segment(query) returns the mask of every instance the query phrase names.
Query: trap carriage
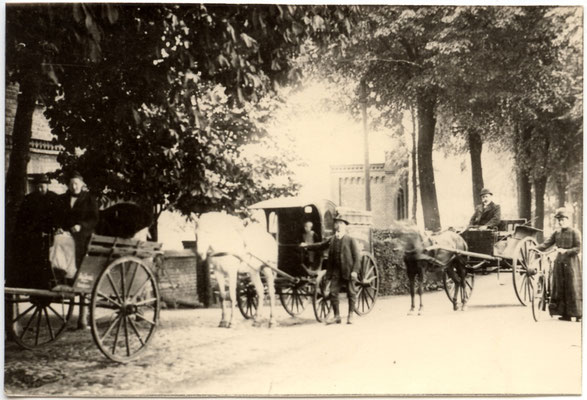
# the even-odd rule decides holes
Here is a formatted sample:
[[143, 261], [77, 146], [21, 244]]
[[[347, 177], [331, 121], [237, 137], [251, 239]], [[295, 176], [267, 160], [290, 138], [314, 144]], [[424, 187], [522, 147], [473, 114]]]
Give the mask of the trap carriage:
[[34, 349], [53, 343], [66, 332], [75, 306], [89, 306], [89, 324], [94, 342], [102, 353], [112, 361], [126, 362], [135, 358], [143, 352], [153, 337], [159, 322], [160, 301], [158, 285], [154, 274], [151, 269], [151, 259], [161, 253], [161, 243], [127, 239], [92, 234], [87, 251], [72, 281], [67, 284], [56, 284], [55, 278], [49, 278], [45, 288], [33, 287], [10, 287], [10, 281], [4, 290], [5, 300], [6, 329], [13, 340], [20, 346], [27, 349]]
[[[535, 278], [530, 265], [534, 257], [532, 250], [537, 244], [537, 237], [541, 230], [528, 226], [525, 219], [516, 219], [512, 220], [502, 220], [497, 229], [484, 229], [470, 228], [459, 233], [468, 245], [468, 251], [449, 249], [443, 249], [453, 252], [455, 257], [459, 257], [466, 266], [466, 273], [464, 289], [466, 298], [470, 298], [474, 287], [475, 274], [493, 272], [497, 272], [498, 280], [501, 272], [511, 272], [514, 290], [517, 298], [522, 305], [528, 305], [532, 303], [534, 282]], [[443, 279], [445, 291], [451, 302], [455, 298], [454, 294], [458, 287], [451, 276], [445, 270]]]
[[[357, 290], [357, 302], [355, 312], [359, 315], [365, 315], [373, 309], [379, 290], [379, 272], [373, 254], [373, 247], [371, 221], [371, 213], [338, 206], [328, 200], [315, 201], [296, 197], [265, 200], [251, 206], [250, 210], [260, 210], [264, 212], [268, 232], [275, 238], [278, 246], [278, 256], [275, 283], [276, 291], [285, 310], [292, 316], [300, 315], [310, 302], [313, 307], [315, 318], [320, 322], [325, 320], [331, 309], [330, 299], [327, 292], [327, 285], [323, 284], [326, 271], [327, 251], [317, 253], [313, 263], [306, 262], [305, 251], [301, 246], [304, 222], [312, 222], [318, 241], [323, 241], [334, 235], [334, 216], [339, 215], [349, 221], [347, 231], [356, 241], [361, 251], [360, 268], [357, 279], [353, 283]], [[252, 318], [259, 302], [255, 289], [246, 276], [239, 280], [237, 295], [237, 302], [239, 309], [245, 318]]]

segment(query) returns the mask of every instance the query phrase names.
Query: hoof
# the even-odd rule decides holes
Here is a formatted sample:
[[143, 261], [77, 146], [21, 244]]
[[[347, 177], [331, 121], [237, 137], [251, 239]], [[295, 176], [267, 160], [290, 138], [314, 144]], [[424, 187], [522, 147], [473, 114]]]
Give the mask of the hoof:
[[227, 327], [227, 322], [225, 321], [221, 321], [218, 326], [218, 327], [223, 328], [223, 327]]
[[409, 310], [407, 313], [408, 316], [412, 316], [414, 314], [414, 310]]
[[251, 324], [255, 327], [259, 327], [263, 324], [259, 321], [253, 321], [253, 324]]
[[458, 305], [457, 304], [453, 304], [453, 309], [454, 311], [458, 311], [459, 309]]
[[423, 311], [419, 310], [421, 311], [418, 311], [417, 315], [420, 316], [424, 315], [423, 314]]
[[231, 323], [229, 322], [224, 326], [227, 328], [231, 328]]
[[273, 321], [269, 321], [268, 326], [268, 328], [273, 328], [275, 326], [275, 322]]
[[461, 307], [461, 311], [467, 311], [467, 307], [468, 308], [466, 305], [462, 305]]

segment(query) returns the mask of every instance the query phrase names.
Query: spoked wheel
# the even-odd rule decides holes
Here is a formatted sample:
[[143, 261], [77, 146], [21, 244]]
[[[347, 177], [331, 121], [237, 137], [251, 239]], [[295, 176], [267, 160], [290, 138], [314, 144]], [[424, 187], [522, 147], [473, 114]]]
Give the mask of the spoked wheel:
[[15, 294], [5, 294], [6, 326], [11, 337], [19, 346], [28, 349], [35, 349], [49, 344], [53, 342], [63, 333], [72, 314], [74, 306], [74, 296], [66, 294], [58, 297], [51, 297]]
[[549, 290], [546, 275], [541, 275], [535, 280], [534, 287], [534, 293], [532, 299], [532, 311], [534, 320], [537, 322], [541, 321], [550, 317], [549, 306]]
[[[453, 300], [455, 297], [458, 299], [457, 293], [455, 293], [458, 288], [454, 281], [445, 269], [443, 273], [443, 278], [444, 290], [446, 294], [450, 301], [454, 304]], [[465, 294], [467, 302], [469, 301], [472, 295], [474, 287], [475, 277], [474, 273], [467, 272], [465, 279]]]
[[330, 313], [332, 308], [329, 295], [329, 290], [326, 290], [326, 287], [324, 279], [324, 274], [318, 276], [316, 283], [316, 286], [314, 290], [313, 301], [312, 303], [316, 320], [319, 322], [324, 322]]
[[237, 304], [239, 309], [241, 313], [245, 319], [252, 319], [256, 315], [258, 306], [258, 296], [254, 285], [249, 277], [244, 277], [239, 280], [237, 287]]
[[370, 312], [374, 307], [377, 297], [379, 289], [379, 275], [377, 266], [372, 256], [367, 254], [362, 257], [360, 269], [358, 273], [357, 282], [351, 284], [355, 285], [357, 296], [357, 303], [354, 311], [359, 315], [364, 315]]
[[300, 315], [305, 309], [308, 299], [313, 296], [311, 286], [306, 282], [301, 281], [290, 285], [291, 286], [284, 286], [279, 289], [279, 297], [282, 304], [287, 313], [294, 317]]
[[158, 286], [154, 274], [144, 262], [136, 257], [128, 256], [119, 258], [106, 267], [100, 275], [92, 293], [91, 304], [91, 329], [94, 340], [103, 354], [111, 360], [119, 362], [127, 362], [137, 357], [147, 346], [148, 342], [152, 339], [159, 321], [160, 301]]
[[537, 245], [536, 239], [529, 237], [525, 237], [519, 242], [514, 250], [514, 254], [512, 260], [512, 269], [514, 289], [517, 297], [522, 305], [527, 305], [531, 303], [534, 291], [535, 269], [531, 267], [531, 264], [538, 262], [540, 256], [536, 253], [529, 250]]

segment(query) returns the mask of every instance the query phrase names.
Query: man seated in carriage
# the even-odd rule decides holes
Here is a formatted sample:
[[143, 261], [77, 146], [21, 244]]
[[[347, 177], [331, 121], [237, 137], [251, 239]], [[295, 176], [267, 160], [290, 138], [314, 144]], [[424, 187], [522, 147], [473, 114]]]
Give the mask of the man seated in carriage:
[[474, 227], [484, 229], [494, 229], [499, 226], [501, 219], [501, 212], [500, 205], [494, 203], [492, 199], [493, 194], [488, 188], [483, 188], [480, 193], [481, 200], [481, 204], [476, 207], [474, 213], [469, 222], [469, 227]]

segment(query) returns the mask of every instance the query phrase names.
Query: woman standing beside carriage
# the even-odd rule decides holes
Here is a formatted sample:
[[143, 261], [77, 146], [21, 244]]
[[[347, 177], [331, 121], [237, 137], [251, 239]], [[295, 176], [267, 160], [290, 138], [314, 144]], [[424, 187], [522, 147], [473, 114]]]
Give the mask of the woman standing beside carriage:
[[582, 274], [580, 261], [578, 256], [581, 248], [581, 236], [578, 230], [570, 226], [569, 213], [563, 208], [559, 208], [555, 214], [555, 218], [560, 228], [555, 231], [550, 237], [537, 247], [538, 250], [543, 251], [555, 245], [558, 247], [558, 253], [554, 263], [553, 278], [553, 288], [549, 310], [551, 315], [562, 315], [559, 319], [569, 321], [575, 316], [577, 322], [580, 322], [582, 315]]

